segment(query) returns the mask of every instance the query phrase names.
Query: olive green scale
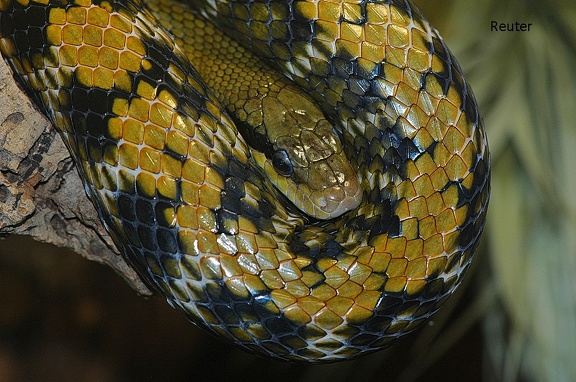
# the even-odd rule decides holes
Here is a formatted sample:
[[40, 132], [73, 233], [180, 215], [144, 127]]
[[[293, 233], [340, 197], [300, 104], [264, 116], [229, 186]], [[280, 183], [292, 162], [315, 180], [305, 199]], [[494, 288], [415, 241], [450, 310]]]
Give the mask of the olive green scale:
[[[234, 124], [254, 119], [276, 150], [282, 141], [266, 122], [268, 109], [251, 98], [294, 88], [289, 84], [275, 85], [273, 74], [248, 82], [257, 86], [231, 88], [221, 83], [218, 69], [201, 74], [189, 64], [196, 59], [176, 45], [188, 38], [170, 26], [205, 23], [189, 15], [187, 6], [168, 1], [150, 1], [151, 13], [140, 0], [1, 0], [0, 5], [0, 49], [19, 80], [59, 130], [77, 164], [88, 194], [119, 249], [143, 280], [196, 324], [246, 349], [278, 359], [317, 362], [345, 359], [381, 349], [427, 320], [454, 291], [469, 266], [484, 225], [489, 193], [489, 156], [485, 134], [474, 98], [456, 62], [436, 32], [409, 2], [398, 0], [366, 1], [269, 1], [255, 2], [212, 0], [193, 6], [294, 81], [323, 111], [317, 119], [328, 122], [344, 157], [357, 174], [361, 199], [358, 205], [326, 220], [306, 215], [287, 200], [295, 196], [269, 181], [265, 155], [253, 151]], [[290, 113], [296, 112], [288, 98], [271, 97]], [[174, 32], [175, 38], [160, 28], [156, 18]], [[243, 76], [225, 68], [223, 77]], [[322, 140], [334, 139], [304, 127]], [[204, 83], [220, 85], [225, 90], [211, 89]]]

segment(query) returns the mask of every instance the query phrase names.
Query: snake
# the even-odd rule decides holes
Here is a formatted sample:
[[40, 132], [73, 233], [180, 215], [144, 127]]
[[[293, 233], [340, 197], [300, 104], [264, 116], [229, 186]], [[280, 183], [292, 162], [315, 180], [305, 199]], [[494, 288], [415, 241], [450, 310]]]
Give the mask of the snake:
[[349, 359], [384, 348], [426, 322], [455, 291], [469, 268], [485, 224], [490, 187], [490, 164], [487, 138], [475, 97], [458, 63], [438, 33], [409, 0], [109, 0], [0, 0], [0, 49], [19, 84], [58, 130], [73, 158], [87, 193], [120, 253], [145, 283], [196, 325], [252, 353], [279, 360], [301, 362], [328, 362]]

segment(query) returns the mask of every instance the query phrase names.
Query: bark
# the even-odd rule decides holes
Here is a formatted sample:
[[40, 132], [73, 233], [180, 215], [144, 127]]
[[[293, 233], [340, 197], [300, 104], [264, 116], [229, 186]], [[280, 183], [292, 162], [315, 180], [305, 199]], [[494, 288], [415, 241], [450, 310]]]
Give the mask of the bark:
[[103, 226], [94, 207], [87, 197], [75, 166], [62, 140], [57, 132], [17, 85], [6, 63], [0, 59], [0, 235], [4, 236], [12, 234], [27, 235], [39, 241], [69, 248], [87, 259], [108, 265], [124, 278], [135, 290], [144, 295], [151, 295], [150, 291], [122, 258]]

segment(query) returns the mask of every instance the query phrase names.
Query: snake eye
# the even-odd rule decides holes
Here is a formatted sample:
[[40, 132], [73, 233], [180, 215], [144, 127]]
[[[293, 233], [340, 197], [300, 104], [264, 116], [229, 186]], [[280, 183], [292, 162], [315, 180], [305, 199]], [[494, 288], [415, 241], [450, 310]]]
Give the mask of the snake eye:
[[290, 176], [293, 172], [293, 166], [285, 150], [275, 151], [272, 157], [272, 163], [276, 171], [281, 175], [286, 177]]

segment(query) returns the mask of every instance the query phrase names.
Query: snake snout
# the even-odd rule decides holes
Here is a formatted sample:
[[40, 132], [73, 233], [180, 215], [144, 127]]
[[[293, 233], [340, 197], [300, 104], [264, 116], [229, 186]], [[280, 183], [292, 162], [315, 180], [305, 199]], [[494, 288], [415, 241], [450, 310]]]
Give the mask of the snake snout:
[[362, 189], [356, 173], [350, 163], [342, 153], [338, 155], [333, 155], [326, 159], [311, 165], [308, 182], [314, 191], [311, 193], [310, 198], [315, 208], [314, 217], [321, 219], [332, 219], [358, 207], [362, 199], [363, 195]]
[[316, 206], [322, 211], [316, 213], [316, 216], [327, 215], [326, 219], [334, 218], [339, 216], [358, 207], [362, 201], [363, 193], [359, 182], [356, 177], [352, 177], [341, 184], [330, 187], [324, 189], [321, 196], [317, 198]]

